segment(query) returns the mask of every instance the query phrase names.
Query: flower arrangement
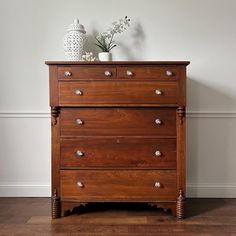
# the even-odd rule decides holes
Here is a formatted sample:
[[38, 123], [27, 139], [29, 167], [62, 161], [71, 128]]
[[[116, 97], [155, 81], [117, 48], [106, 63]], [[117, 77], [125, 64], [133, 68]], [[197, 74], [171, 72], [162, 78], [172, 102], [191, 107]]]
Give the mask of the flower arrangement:
[[130, 25], [130, 19], [126, 16], [123, 18], [119, 19], [119, 20], [112, 23], [112, 26], [107, 29], [107, 31], [103, 32], [99, 35], [95, 37], [97, 43], [95, 43], [102, 51], [103, 52], [110, 52], [113, 48], [117, 46], [114, 42], [114, 38], [115, 34], [124, 32]]

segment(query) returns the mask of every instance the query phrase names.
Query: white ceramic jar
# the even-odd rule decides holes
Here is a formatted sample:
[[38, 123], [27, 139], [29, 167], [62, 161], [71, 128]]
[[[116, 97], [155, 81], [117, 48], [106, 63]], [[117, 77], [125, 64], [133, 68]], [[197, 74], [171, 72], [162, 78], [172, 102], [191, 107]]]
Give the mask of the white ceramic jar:
[[72, 61], [78, 61], [82, 60], [82, 55], [86, 54], [85, 53], [85, 48], [87, 40], [86, 33], [86, 32], [83, 25], [79, 24], [79, 19], [75, 19], [73, 24], [69, 25], [66, 35], [64, 37], [63, 43], [63, 47], [65, 54], [67, 60]]

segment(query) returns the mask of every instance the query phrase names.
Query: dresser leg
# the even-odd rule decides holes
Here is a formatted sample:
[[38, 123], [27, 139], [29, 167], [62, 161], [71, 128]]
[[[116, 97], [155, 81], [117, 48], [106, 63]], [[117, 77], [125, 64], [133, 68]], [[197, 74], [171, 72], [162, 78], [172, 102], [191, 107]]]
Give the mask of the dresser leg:
[[57, 193], [55, 190], [51, 200], [52, 207], [51, 208], [51, 214], [53, 219], [60, 218], [61, 214], [61, 209], [60, 211], [61, 206], [60, 199], [57, 195]]
[[181, 189], [179, 192], [179, 196], [178, 196], [176, 208], [177, 218], [179, 219], [183, 219], [184, 217], [184, 197], [183, 192]]

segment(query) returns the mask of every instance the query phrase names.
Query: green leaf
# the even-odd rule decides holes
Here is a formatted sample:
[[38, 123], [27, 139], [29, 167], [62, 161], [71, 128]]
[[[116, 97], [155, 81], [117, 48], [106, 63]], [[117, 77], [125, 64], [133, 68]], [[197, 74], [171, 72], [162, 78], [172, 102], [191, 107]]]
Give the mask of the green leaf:
[[96, 38], [95, 38], [98, 43], [102, 46], [104, 46], [104, 44]]
[[113, 48], [117, 46], [118, 45], [112, 45], [109, 49], [109, 51], [113, 49]]
[[106, 51], [106, 47], [105, 49], [104, 47], [100, 45], [95, 43], [95, 45], [102, 49], [103, 53], [104, 52]]

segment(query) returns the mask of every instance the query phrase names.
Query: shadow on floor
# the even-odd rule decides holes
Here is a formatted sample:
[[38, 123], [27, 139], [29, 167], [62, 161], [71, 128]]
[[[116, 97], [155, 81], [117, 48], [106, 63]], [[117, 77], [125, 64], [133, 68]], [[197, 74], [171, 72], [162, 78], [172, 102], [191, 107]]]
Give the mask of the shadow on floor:
[[[145, 214], [145, 212], [150, 214], [151, 213], [159, 215], [169, 215], [160, 208], [153, 207], [145, 203], [90, 203], [86, 205], [78, 208], [74, 208], [73, 214], [77, 214], [81, 215], [82, 214], [93, 213], [100, 212], [98, 213], [111, 212], [125, 212], [129, 215]], [[170, 213], [169, 209], [167, 212]]]
[[213, 211], [215, 212], [216, 210], [225, 206], [225, 199], [209, 198], [204, 198], [206, 199], [200, 198], [190, 198], [186, 200], [185, 205], [185, 217], [187, 218], [196, 216], [201, 215], [207, 214], [208, 215]]
[[[117, 212], [115, 213], [122, 212], [128, 215], [154, 215], [171, 216], [171, 210], [165, 211], [161, 208], [152, 207], [146, 203], [90, 203], [86, 205], [73, 210], [72, 214], [77, 214], [81, 215], [90, 213], [94, 214], [99, 213], [99, 214], [104, 213], [110, 214], [112, 212]], [[185, 218], [196, 217], [194, 216], [210, 215], [217, 211], [217, 209], [222, 208], [227, 204], [225, 199], [216, 199], [188, 198], [185, 203]]]

